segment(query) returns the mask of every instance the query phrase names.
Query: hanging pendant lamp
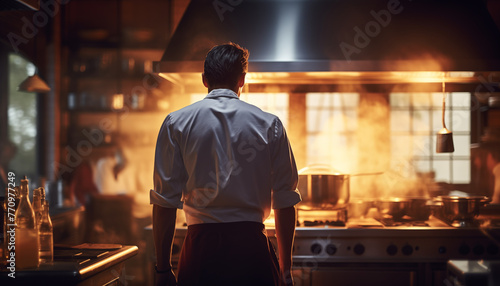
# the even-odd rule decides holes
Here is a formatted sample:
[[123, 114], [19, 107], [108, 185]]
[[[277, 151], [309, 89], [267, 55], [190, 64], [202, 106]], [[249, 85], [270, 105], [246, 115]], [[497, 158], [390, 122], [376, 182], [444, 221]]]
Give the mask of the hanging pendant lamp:
[[46, 93], [50, 91], [51, 90], [47, 83], [40, 78], [36, 72], [34, 75], [30, 76], [23, 81], [22, 81], [18, 87], [18, 91], [24, 92], [37, 93]]
[[[23, 81], [22, 81], [18, 87], [18, 91], [32, 93], [46, 93], [51, 90], [47, 83], [38, 76], [38, 69], [35, 64], [35, 70], [33, 75], [29, 76]], [[37, 54], [38, 42], [35, 36], [33, 47], [33, 64], [37, 63]]]

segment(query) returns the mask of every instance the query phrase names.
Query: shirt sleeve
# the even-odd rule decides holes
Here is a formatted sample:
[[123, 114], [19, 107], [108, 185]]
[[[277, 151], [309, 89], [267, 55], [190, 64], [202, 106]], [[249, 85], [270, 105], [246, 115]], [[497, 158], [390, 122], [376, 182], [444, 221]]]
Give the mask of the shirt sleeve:
[[280, 120], [277, 117], [273, 125], [274, 140], [271, 148], [272, 164], [272, 184], [273, 188], [272, 199], [272, 209], [279, 209], [293, 206], [301, 201], [301, 197], [299, 191], [297, 190], [298, 178], [298, 174], [296, 165], [292, 150], [285, 130]]
[[168, 208], [183, 208], [182, 197], [182, 193], [185, 188], [187, 177], [180, 148], [178, 143], [175, 139], [175, 134], [173, 129], [171, 116], [168, 115], [163, 124], [160, 130], [157, 141], [155, 153], [154, 172], [154, 189], [150, 190], [150, 204], [156, 204]]

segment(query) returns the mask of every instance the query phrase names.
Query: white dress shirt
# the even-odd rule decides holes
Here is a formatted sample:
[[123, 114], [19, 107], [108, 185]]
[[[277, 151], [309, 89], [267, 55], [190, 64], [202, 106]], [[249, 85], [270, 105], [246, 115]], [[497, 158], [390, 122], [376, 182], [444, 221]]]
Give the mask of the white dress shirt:
[[170, 208], [184, 208], [188, 225], [206, 223], [249, 221], [263, 222], [269, 215], [271, 208], [285, 208], [297, 204], [301, 199], [297, 188], [298, 176], [295, 162], [285, 130], [279, 118], [239, 99], [236, 93], [227, 89], [214, 89], [204, 99], [172, 113], [167, 116], [160, 130], [156, 147], [154, 171], [154, 190], [150, 190], [150, 203]]

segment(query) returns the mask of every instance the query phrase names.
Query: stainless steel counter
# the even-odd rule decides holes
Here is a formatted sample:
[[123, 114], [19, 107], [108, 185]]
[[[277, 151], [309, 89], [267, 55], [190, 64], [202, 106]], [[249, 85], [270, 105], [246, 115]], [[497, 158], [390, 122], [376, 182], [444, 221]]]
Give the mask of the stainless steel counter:
[[124, 262], [138, 253], [138, 246], [121, 246], [108, 249], [100, 247], [96, 248], [75, 248], [55, 249], [54, 254], [54, 262], [40, 265], [37, 269], [16, 270], [14, 279], [6, 275], [9, 273], [5, 268], [0, 271], [0, 281], [2, 285], [68, 285], [110, 285], [115, 282], [119, 281]]

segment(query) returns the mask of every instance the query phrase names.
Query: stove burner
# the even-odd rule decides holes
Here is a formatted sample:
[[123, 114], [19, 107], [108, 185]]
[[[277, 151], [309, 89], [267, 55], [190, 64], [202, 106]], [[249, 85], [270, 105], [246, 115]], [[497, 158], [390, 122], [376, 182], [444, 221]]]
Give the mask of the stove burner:
[[439, 219], [450, 226], [457, 228], [476, 228], [480, 226], [482, 222], [478, 219], [472, 218], [474, 219], [462, 220], [451, 220], [438, 214], [437, 218]]
[[299, 209], [298, 214], [298, 224], [308, 227], [313, 226], [336, 226], [341, 227], [345, 226], [348, 219], [347, 212], [347, 208], [341, 208], [337, 209], [319, 209], [321, 210], [313, 209]]
[[424, 221], [414, 221], [413, 224], [413, 226], [429, 226], [429, 224]]
[[461, 228], [473, 227], [475, 228], [480, 226], [480, 223], [476, 220], [465, 220], [461, 221], [455, 221], [449, 222], [449, 226], [450, 225], [454, 227]]
[[305, 225], [303, 226], [327, 226], [325, 225], [332, 226], [345, 226], [346, 224], [345, 222], [341, 221], [332, 221], [328, 220], [324, 221], [320, 220], [308, 221], [310, 220], [304, 220], [303, 224]]
[[396, 219], [390, 218], [378, 218], [380, 219], [376, 219], [385, 226], [393, 227], [398, 226], [423, 226], [428, 227], [429, 225], [427, 222], [423, 221], [416, 221], [411, 219], [403, 218], [395, 220]]

